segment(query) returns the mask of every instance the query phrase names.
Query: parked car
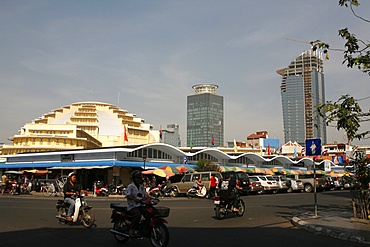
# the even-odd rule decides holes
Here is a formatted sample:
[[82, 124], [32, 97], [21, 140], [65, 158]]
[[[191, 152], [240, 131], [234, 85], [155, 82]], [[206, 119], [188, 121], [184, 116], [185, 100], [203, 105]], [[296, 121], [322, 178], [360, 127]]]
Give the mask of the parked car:
[[334, 179], [330, 176], [325, 176], [326, 182], [325, 190], [335, 190], [335, 186]]
[[258, 180], [261, 184], [263, 188], [263, 192], [269, 192], [274, 193], [274, 194], [278, 192], [279, 188], [279, 187], [276, 180], [271, 176], [257, 175], [259, 176], [250, 176], [250, 179], [254, 178], [258, 179]]
[[224, 179], [226, 174], [229, 174], [231, 179], [236, 179], [236, 183], [242, 188], [238, 190], [241, 195], [246, 195], [249, 193], [250, 189], [249, 179], [248, 175], [244, 172], [237, 172], [230, 171], [221, 173], [222, 174], [222, 178]]
[[343, 190], [343, 186], [340, 182], [340, 177], [336, 176], [331, 176], [332, 181], [333, 179], [334, 186], [334, 190]]
[[199, 172], [189, 173], [184, 175], [180, 182], [172, 183], [171, 186], [173, 186], [177, 187], [178, 193], [181, 194], [186, 194], [189, 189], [193, 186], [195, 180], [199, 178], [202, 180], [202, 184], [204, 185], [207, 190], [207, 194], [208, 193], [210, 185], [210, 180], [211, 174], [215, 174], [215, 175], [219, 180], [220, 181], [222, 177], [221, 173], [214, 171], [209, 171], [205, 172]]
[[264, 191], [263, 187], [261, 183], [258, 178], [254, 177], [249, 177], [249, 183], [250, 189], [249, 193], [252, 194], [262, 194]]
[[[286, 175], [288, 179], [289, 178], [297, 180], [301, 180], [303, 184], [305, 193], [306, 192], [313, 192], [314, 190], [314, 174], [296, 174], [292, 175]], [[316, 174], [316, 190], [318, 191], [322, 191], [325, 189], [326, 183], [327, 183], [325, 178], [324, 175]]]
[[287, 191], [289, 187], [288, 187], [286, 182], [287, 178], [283, 175], [275, 175], [272, 177], [276, 180], [279, 187], [279, 191], [284, 192], [286, 192]]

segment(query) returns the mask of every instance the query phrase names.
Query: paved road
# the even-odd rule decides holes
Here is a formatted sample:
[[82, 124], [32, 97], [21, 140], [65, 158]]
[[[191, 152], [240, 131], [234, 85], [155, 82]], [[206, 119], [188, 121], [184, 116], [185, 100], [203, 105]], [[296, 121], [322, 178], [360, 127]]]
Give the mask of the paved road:
[[[229, 218], [221, 221], [214, 219], [212, 200], [179, 198], [162, 200], [160, 204], [172, 208], [168, 226], [170, 231], [170, 246], [180, 247], [185, 246], [225, 246], [229, 245], [240, 246], [301, 246], [305, 247], [320, 246], [366, 246], [323, 236], [319, 236], [296, 228], [290, 223], [290, 218], [299, 213], [313, 210], [313, 194], [302, 193], [265, 195], [243, 197], [246, 203], [247, 211], [242, 218]], [[119, 200], [115, 198], [86, 198], [92, 206], [97, 218], [97, 227], [92, 229], [85, 229], [81, 226], [74, 226], [60, 225], [55, 218], [55, 198], [37, 198], [23, 195], [10, 197], [0, 195], [0, 246], [22, 246], [35, 247], [44, 246], [63, 247], [77, 244], [82, 247], [107, 246], [124, 246], [115, 241], [109, 230], [111, 228], [109, 202], [121, 202], [125, 204], [125, 200]], [[350, 196], [348, 191], [323, 192], [318, 194], [318, 208], [333, 207], [345, 210], [350, 210]], [[129, 241], [125, 246], [150, 246], [149, 240]]]

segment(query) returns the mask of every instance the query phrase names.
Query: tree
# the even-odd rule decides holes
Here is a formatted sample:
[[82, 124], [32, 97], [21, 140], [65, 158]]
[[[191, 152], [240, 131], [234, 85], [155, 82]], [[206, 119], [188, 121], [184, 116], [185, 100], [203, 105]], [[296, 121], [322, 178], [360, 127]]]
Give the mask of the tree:
[[[346, 133], [349, 141], [356, 139], [360, 140], [369, 138], [370, 131], [366, 131], [360, 132], [361, 122], [369, 121], [370, 111], [363, 112], [357, 100], [347, 94], [342, 96], [335, 102], [328, 101], [325, 104], [316, 106], [319, 116], [324, 117], [327, 125], [335, 121], [337, 130], [343, 129]], [[342, 51], [344, 59], [342, 63], [347, 65], [350, 68], [356, 67], [363, 72], [370, 76], [370, 44], [365, 42], [349, 32], [348, 28], [339, 30], [339, 35], [345, 40], [344, 49], [330, 49], [329, 44], [318, 40], [311, 42], [312, 50], [322, 49], [323, 53], [326, 54], [326, 58], [329, 59], [328, 50]], [[355, 151], [352, 157], [356, 172], [357, 186], [355, 190], [352, 190], [352, 201], [354, 214], [355, 218], [370, 219], [370, 200], [369, 193], [370, 177], [368, 165], [370, 161], [363, 153]], [[357, 15], [353, 8], [360, 5], [358, 0], [339, 0], [339, 5], [350, 8], [354, 16], [366, 22], [370, 23], [370, 21]]]
[[198, 166], [194, 169], [199, 172], [204, 171], [216, 171], [218, 167], [218, 165], [213, 163], [211, 160], [207, 159], [202, 159], [198, 160], [198, 161], [196, 165]]

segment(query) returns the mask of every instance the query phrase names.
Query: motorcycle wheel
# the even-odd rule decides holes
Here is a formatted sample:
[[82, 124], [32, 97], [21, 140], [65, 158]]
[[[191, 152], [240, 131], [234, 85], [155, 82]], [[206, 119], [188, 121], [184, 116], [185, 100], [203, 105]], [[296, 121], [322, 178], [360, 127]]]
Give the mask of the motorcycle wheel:
[[[113, 230], [124, 233], [128, 234], [128, 228], [124, 221], [120, 219], [115, 222], [114, 221]], [[129, 239], [129, 237], [124, 236], [116, 234], [114, 234], [115, 239], [120, 243], [126, 243]]]
[[169, 241], [169, 232], [167, 226], [162, 223], [157, 225], [156, 226], [156, 227], [152, 229], [152, 232], [150, 238], [150, 242], [153, 247], [165, 247], [168, 245]]
[[48, 197], [52, 195], [52, 191], [53, 192], [51, 187], [49, 186], [45, 187], [42, 189], [42, 191], [44, 196]]
[[[59, 207], [57, 210], [57, 216], [60, 217], [65, 217], [66, 215], [65, 209], [63, 207]], [[59, 218], [59, 220], [58, 218], [59, 222], [64, 223], [65, 221], [63, 219]]]
[[217, 208], [216, 206], [215, 215], [216, 213], [216, 218], [220, 220], [224, 219], [227, 213], [226, 210], [226, 208], [218, 206]]
[[177, 197], [178, 195], [178, 190], [176, 189], [172, 189], [169, 193], [170, 196], [173, 197]]
[[243, 200], [241, 199], [240, 199], [238, 207], [238, 212], [237, 210], [236, 214], [238, 217], [244, 216], [243, 215], [245, 211], [245, 204]]
[[91, 228], [94, 224], [95, 220], [95, 216], [93, 211], [90, 209], [84, 209], [82, 212], [82, 217], [81, 221], [84, 227], [87, 228]]

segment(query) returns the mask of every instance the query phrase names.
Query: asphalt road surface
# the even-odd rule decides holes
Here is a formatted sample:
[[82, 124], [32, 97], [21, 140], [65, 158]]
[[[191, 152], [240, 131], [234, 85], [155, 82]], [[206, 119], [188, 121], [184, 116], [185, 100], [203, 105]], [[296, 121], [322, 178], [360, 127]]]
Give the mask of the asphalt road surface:
[[[323, 246], [327, 247], [366, 246], [310, 233], [292, 226], [290, 222], [290, 217], [303, 212], [314, 212], [314, 197], [312, 193], [273, 194], [243, 197], [247, 210], [243, 217], [230, 217], [220, 221], [215, 218], [213, 201], [207, 199], [167, 198], [161, 200], [160, 205], [170, 207], [172, 211], [167, 219], [170, 233], [170, 241], [169, 246], [181, 247], [189, 246], [193, 247], [222, 246], [271, 246], [314, 247]], [[0, 246], [15, 247], [45, 247], [49, 246], [56, 247], [77, 246], [81, 247], [124, 246], [151, 246], [148, 239], [130, 241], [125, 244], [118, 243], [109, 231], [112, 226], [110, 222], [110, 210], [109, 206], [111, 202], [119, 202], [126, 204], [125, 199], [111, 198], [100, 198], [86, 197], [87, 201], [93, 208], [96, 218], [96, 228], [86, 229], [80, 226], [61, 225], [55, 217], [56, 212], [55, 207], [56, 198], [37, 197], [28, 195], [12, 196], [0, 196]], [[343, 210], [351, 210], [349, 191], [331, 191], [317, 194], [318, 210], [334, 207]]]

